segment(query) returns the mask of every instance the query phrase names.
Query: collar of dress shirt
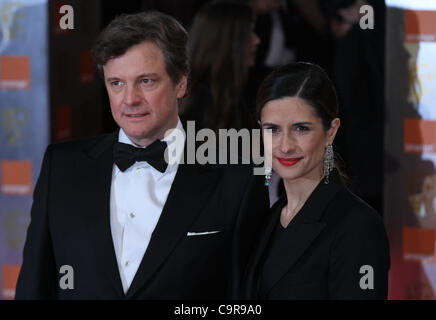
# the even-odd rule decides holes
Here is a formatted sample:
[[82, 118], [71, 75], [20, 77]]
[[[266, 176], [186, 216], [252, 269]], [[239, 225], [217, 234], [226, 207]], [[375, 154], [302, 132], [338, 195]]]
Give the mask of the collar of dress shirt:
[[[158, 174], [163, 176], [177, 169], [179, 163], [183, 153], [186, 136], [186, 133], [180, 120], [178, 117], [178, 121], [175, 129], [171, 130], [161, 141], [167, 142], [168, 148], [169, 151], [173, 150], [173, 159], [176, 161], [170, 161], [167, 168], [165, 172], [162, 173], [152, 167], [145, 162], [137, 162], [129, 168], [126, 172], [137, 166], [145, 167], [149, 167]], [[125, 133], [122, 128], [120, 128], [118, 140], [119, 142], [129, 144], [135, 147], [147, 148], [135, 145]], [[122, 173], [115, 164], [114, 166], [116, 175]]]

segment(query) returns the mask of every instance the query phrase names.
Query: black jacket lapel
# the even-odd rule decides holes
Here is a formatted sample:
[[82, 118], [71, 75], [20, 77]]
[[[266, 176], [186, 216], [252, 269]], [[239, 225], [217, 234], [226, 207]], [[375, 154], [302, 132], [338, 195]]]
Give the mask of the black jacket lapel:
[[316, 222], [309, 224], [295, 224], [287, 226], [292, 230], [287, 230], [286, 245], [282, 247], [280, 251], [273, 256], [270, 257], [276, 265], [276, 272], [268, 279], [268, 283], [264, 291], [260, 293], [263, 299], [274, 286], [288, 271], [299, 259], [322, 230], [325, 226], [325, 222]]
[[191, 225], [215, 188], [216, 182], [219, 177], [218, 171], [206, 165], [202, 166], [194, 164], [180, 164], [175, 178], [170, 190], [168, 197], [157, 225], [153, 233], [148, 247], [136, 274], [127, 293], [127, 298], [133, 298], [135, 293], [149, 281], [175, 247], [186, 235]]
[[[113, 294], [109, 294], [105, 291], [105, 296], [114, 296], [120, 298], [124, 296], [112, 238], [110, 222], [110, 195], [113, 164], [113, 146], [118, 137], [118, 131], [106, 136], [100, 141], [93, 145], [86, 147], [84, 151], [84, 159], [80, 161], [80, 166], [79, 170], [85, 179], [86, 190], [80, 190], [84, 195], [85, 202], [88, 207], [87, 212], [91, 237], [93, 237], [96, 249], [97, 261], [101, 262], [100, 270], [109, 283], [109, 287], [113, 290]], [[103, 288], [108, 288], [105, 284]]]
[[265, 222], [265, 227], [262, 234], [259, 239], [257, 245], [255, 246], [256, 250], [252, 254], [249, 262], [247, 267], [246, 274], [245, 278], [243, 282], [245, 286], [243, 289], [243, 299], [256, 299], [259, 283], [259, 278], [261, 267], [262, 267], [261, 262], [262, 261], [267, 247], [278, 220], [280, 212], [277, 208], [278, 207], [282, 208], [286, 200], [286, 196], [277, 201], [271, 209], [269, 213]]
[[[322, 219], [323, 213], [333, 198], [343, 186], [338, 173], [335, 169], [330, 175], [330, 183], [326, 184], [322, 180], [312, 193], [300, 211], [291, 222], [286, 231], [286, 244], [271, 257], [275, 261], [277, 268], [275, 274], [270, 277], [266, 286], [259, 294], [258, 298], [264, 298], [274, 286], [300, 258], [324, 228], [326, 224]], [[270, 239], [278, 223], [282, 208], [286, 203], [286, 195], [284, 200], [282, 199], [272, 209], [272, 217], [263, 237], [259, 248], [262, 252], [256, 253], [257, 259], [256, 264], [258, 269], [256, 279], [259, 279], [265, 258]], [[258, 284], [256, 284], [257, 288], [254, 292], [257, 292]]]

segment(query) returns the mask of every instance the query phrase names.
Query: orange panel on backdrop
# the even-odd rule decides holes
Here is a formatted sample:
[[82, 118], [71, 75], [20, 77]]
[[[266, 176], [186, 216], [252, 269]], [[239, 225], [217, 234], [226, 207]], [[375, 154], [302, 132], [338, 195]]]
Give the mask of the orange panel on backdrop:
[[403, 227], [403, 254], [412, 254], [428, 256], [433, 256], [435, 252], [435, 248], [436, 230], [430, 229], [425, 229], [413, 227]]
[[30, 61], [29, 57], [25, 56], [0, 56], [0, 87], [4, 89], [30, 89]]
[[4, 299], [13, 299], [15, 295], [15, 290], [18, 277], [21, 266], [19, 265], [6, 265], [4, 266], [3, 267], [3, 286], [2, 295]]
[[412, 118], [405, 118], [404, 123], [404, 153], [417, 153], [432, 152], [436, 152], [436, 121], [432, 121]]
[[1, 166], [1, 192], [5, 194], [16, 195], [27, 195], [31, 194], [32, 190], [32, 161], [2, 161]]
[[436, 42], [436, 24], [434, 23], [436, 20], [436, 11], [418, 10], [406, 10], [405, 13], [406, 24], [405, 37], [405, 42]]

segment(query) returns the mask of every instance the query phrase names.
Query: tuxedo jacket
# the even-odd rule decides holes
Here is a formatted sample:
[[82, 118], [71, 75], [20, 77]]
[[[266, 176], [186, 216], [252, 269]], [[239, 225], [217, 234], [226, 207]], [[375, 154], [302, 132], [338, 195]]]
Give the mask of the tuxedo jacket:
[[[222, 299], [234, 297], [257, 229], [269, 206], [267, 191], [262, 182], [262, 177], [253, 175], [253, 168], [249, 165], [218, 165], [180, 164], [159, 220], [137, 272], [126, 294], [123, 291], [111, 234], [110, 219], [110, 194], [113, 165], [113, 146], [118, 140], [118, 132], [94, 138], [51, 145], [46, 150], [39, 179], [35, 188], [30, 223], [24, 248], [23, 261], [16, 289], [16, 299]], [[59, 282], [64, 273], [59, 273], [63, 264], [73, 267], [73, 289], [61, 289]], [[187, 236], [188, 232], [207, 233], [199, 236]], [[221, 231], [211, 234], [207, 231]]]
[[[301, 209], [280, 236], [280, 242], [275, 242], [273, 250], [271, 244], [279, 227], [281, 210], [286, 204], [286, 195], [276, 202], [271, 209], [260, 238], [250, 259], [244, 280], [242, 299], [270, 299], [274, 300], [301, 299], [386, 299], [388, 288], [388, 271], [390, 266], [389, 243], [382, 220], [376, 211], [348, 190], [343, 184], [338, 173], [335, 169], [330, 175], [329, 185], [322, 182], [317, 186]], [[268, 257], [268, 264], [264, 263]]]

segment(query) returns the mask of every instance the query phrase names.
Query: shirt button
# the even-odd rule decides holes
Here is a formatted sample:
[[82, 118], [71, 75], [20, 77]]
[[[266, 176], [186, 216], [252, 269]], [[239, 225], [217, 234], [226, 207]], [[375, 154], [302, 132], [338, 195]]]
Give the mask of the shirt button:
[[125, 263], [125, 267], [128, 267], [129, 265], [129, 261], [126, 261]]
[[129, 215], [132, 219], [136, 216], [135, 215], [134, 213], [130, 213]]

